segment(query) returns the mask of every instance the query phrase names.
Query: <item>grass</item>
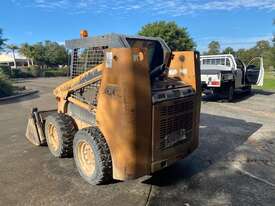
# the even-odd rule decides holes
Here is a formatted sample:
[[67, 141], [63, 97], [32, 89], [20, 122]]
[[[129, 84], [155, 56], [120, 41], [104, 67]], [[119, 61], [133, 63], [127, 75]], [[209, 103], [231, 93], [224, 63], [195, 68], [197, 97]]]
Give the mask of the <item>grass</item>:
[[272, 72], [265, 72], [264, 83], [263, 87], [255, 87], [258, 89], [268, 90], [272, 90], [275, 91], [275, 72], [271, 73]]

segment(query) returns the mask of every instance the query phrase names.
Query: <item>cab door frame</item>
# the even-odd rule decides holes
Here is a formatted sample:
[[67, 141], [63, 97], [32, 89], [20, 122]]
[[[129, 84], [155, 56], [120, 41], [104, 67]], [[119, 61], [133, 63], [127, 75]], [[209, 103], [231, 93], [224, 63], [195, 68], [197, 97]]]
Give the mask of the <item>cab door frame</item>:
[[250, 63], [254, 62], [253, 61], [258, 59], [259, 61], [260, 59], [260, 66], [259, 71], [260, 69], [257, 81], [255, 85], [258, 86], [263, 86], [264, 80], [264, 68], [263, 57], [259, 56], [260, 57], [255, 57], [251, 59], [248, 63], [246, 67], [246, 71], [247, 69], [250, 65], [254, 65]]
[[244, 86], [245, 85], [245, 81], [244, 81], [246, 70], [246, 65], [238, 58], [233, 59], [235, 60], [236, 68], [234, 75], [235, 75], [235, 88], [240, 88]]

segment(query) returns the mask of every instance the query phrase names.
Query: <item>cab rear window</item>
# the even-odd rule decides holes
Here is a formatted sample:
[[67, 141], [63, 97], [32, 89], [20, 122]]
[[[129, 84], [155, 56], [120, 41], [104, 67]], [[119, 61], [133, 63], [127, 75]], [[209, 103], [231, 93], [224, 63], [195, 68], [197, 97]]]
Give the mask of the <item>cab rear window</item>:
[[207, 59], [202, 59], [201, 64], [206, 65], [217, 65], [230, 66], [230, 62], [228, 58], [208, 58], [210, 59], [205, 58]]

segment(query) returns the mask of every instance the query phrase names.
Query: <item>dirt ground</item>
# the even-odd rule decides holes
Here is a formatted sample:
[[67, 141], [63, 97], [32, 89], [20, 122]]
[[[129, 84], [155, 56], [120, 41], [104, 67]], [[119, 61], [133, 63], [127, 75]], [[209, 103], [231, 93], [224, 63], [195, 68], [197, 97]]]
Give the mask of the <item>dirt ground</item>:
[[37, 106], [41, 109], [55, 109], [54, 98], [51, 90], [60, 83], [66, 80], [65, 78], [41, 78], [30, 80], [23, 80], [20, 84], [41, 91], [37, 94], [12, 101], [0, 103], [0, 205], [110, 205], [114, 206], [135, 205], [179, 205], [183, 206], [212, 205], [254, 205], [275, 206], [275, 93], [269, 92], [255, 91], [252, 95], [246, 96], [238, 95], [238, 99], [233, 103], [222, 103], [211, 100], [201, 102], [202, 106], [200, 130], [200, 146], [191, 156], [164, 170], [150, 177], [146, 176], [133, 181], [119, 182], [110, 185], [98, 186], [90, 186], [79, 176], [72, 159], [57, 159], [52, 156], [46, 147], [36, 147], [28, 143], [24, 136], [28, 115], [31, 108]]

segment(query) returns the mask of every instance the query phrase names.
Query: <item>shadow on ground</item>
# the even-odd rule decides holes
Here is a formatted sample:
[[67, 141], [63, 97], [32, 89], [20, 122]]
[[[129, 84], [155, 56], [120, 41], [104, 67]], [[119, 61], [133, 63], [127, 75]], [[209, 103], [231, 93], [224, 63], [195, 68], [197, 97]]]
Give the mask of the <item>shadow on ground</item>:
[[[240, 119], [236, 119], [201, 113], [200, 136], [200, 144], [198, 149], [190, 156], [166, 169], [154, 174], [152, 177], [143, 182], [153, 186], [148, 202], [148, 205], [214, 205], [272, 205], [274, 188], [254, 180], [231, 167], [231, 163], [227, 162], [226, 159], [237, 151], [239, 146], [244, 145], [250, 136], [263, 126], [257, 123], [249, 122]], [[266, 195], [261, 192], [266, 186]]]
[[243, 144], [252, 134], [262, 127], [262, 125], [257, 123], [247, 122], [243, 120], [230, 118], [219, 116], [202, 113], [201, 115], [200, 132], [200, 143], [199, 147], [192, 155], [185, 159], [155, 174], [150, 178], [143, 183], [159, 186], [166, 186], [175, 184], [175, 183], [183, 181], [207, 169], [209, 166], [218, 161], [224, 159], [227, 154], [235, 150], [239, 146]]
[[[275, 92], [262, 90], [258, 89], [253, 89], [251, 93], [250, 92], [240, 91], [236, 91], [234, 95], [234, 101], [233, 99], [232, 103], [236, 103], [247, 100], [248, 99], [252, 97], [257, 94], [267, 96], [275, 94]], [[206, 96], [205, 94], [202, 98], [203, 101], [214, 102], [228, 102], [227, 98], [223, 96], [208, 94]]]
[[253, 91], [255, 94], [266, 95], [267, 96], [275, 94], [275, 91], [269, 91], [258, 89], [253, 89]]

